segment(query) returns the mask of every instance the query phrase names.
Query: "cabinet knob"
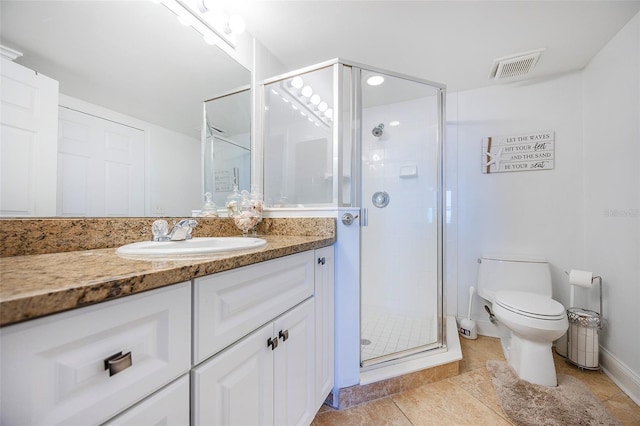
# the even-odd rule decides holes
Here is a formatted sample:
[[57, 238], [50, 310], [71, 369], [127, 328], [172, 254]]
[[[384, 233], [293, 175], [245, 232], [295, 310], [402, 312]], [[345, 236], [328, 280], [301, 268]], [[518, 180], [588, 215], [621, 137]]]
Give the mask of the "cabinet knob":
[[317, 263], [323, 265], [324, 265], [326, 260], [325, 257], [320, 257], [322, 258], [318, 258]]
[[267, 344], [267, 346], [270, 346], [272, 350], [276, 350], [274, 349], [277, 348], [278, 344], [278, 340], [277, 338], [273, 339], [274, 338], [269, 338]]
[[287, 340], [289, 337], [289, 335], [288, 330], [282, 330], [279, 332], [279, 336], [283, 341], [283, 342]]
[[104, 369], [109, 371], [109, 376], [112, 376], [132, 366], [132, 356], [131, 352], [124, 354], [124, 356], [122, 352], [117, 353], [112, 355], [105, 359], [104, 360]]

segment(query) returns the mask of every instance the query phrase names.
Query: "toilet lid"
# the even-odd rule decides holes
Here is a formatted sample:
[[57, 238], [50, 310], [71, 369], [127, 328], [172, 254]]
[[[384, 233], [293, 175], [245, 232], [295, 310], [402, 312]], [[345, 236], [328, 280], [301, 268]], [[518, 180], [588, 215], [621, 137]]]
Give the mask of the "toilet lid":
[[496, 293], [494, 302], [506, 309], [521, 315], [538, 319], [547, 320], [558, 320], [566, 317], [565, 309], [563, 305], [549, 297], [534, 293], [515, 291], [500, 291]]

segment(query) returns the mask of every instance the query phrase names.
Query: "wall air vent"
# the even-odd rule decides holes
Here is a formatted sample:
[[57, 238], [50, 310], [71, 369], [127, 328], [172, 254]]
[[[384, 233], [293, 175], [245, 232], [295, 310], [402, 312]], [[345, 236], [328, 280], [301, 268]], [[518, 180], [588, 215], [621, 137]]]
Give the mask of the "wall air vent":
[[546, 49], [542, 48], [531, 51], [509, 55], [494, 60], [489, 77], [491, 79], [499, 80], [526, 75], [533, 69], [538, 61], [541, 54]]

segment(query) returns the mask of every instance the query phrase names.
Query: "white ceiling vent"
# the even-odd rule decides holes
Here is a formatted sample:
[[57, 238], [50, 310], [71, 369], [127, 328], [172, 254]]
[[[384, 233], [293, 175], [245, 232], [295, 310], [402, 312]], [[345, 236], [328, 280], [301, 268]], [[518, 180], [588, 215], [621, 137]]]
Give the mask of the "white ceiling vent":
[[494, 60], [489, 77], [491, 79], [499, 80], [526, 75], [533, 69], [538, 61], [541, 53], [546, 49], [542, 48], [531, 51], [509, 55]]

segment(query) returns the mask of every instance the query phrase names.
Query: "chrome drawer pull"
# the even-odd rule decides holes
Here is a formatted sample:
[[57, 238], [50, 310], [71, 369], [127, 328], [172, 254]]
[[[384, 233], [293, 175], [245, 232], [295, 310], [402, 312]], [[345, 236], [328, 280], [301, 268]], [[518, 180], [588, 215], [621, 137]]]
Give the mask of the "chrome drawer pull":
[[117, 352], [119, 353], [114, 354], [104, 360], [104, 369], [109, 371], [109, 376], [112, 376], [132, 366], [132, 356], [131, 351], [123, 355], [122, 352]]
[[283, 341], [283, 342], [287, 340], [289, 337], [289, 335], [288, 330], [282, 330], [279, 332], [279, 336]]

